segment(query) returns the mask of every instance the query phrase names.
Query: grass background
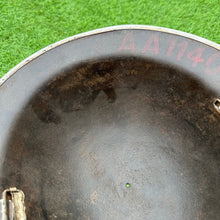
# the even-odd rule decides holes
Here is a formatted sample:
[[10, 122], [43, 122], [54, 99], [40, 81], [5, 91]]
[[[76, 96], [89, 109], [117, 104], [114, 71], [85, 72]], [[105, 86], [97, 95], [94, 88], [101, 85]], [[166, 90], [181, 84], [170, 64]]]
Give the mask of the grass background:
[[40, 49], [50, 44], [67, 37], [86, 31], [108, 26], [124, 24], [142, 24], [166, 27], [183, 31], [198, 35], [213, 41], [220, 43], [220, 0], [0, 0], [0, 78], [13, 67], [24, 59]]

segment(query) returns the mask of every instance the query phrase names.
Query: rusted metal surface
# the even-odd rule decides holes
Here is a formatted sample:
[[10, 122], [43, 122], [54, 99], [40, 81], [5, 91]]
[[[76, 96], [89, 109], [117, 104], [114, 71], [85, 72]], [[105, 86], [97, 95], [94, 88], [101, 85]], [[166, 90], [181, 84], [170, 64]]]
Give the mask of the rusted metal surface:
[[[87, 48], [93, 42], [92, 48], [96, 48], [100, 56], [72, 64], [74, 55], [70, 59], [68, 49], [72, 45], [54, 50], [30, 64], [21, 71], [21, 75], [38, 69], [39, 75], [31, 73], [30, 82], [31, 88], [24, 88], [28, 91], [35, 88], [23, 102], [22, 107], [17, 113], [15, 123], [11, 124], [10, 136], [2, 147], [6, 149], [0, 180], [2, 189], [14, 185], [23, 190], [26, 196], [25, 204], [28, 219], [61, 219], [177, 219], [218, 220], [220, 216], [220, 116], [217, 111], [220, 92], [218, 69], [218, 57], [216, 48], [207, 47], [191, 40], [186, 44], [179, 37], [177, 46], [182, 52], [174, 50], [175, 43], [164, 35], [164, 45], [157, 50], [157, 37], [150, 41], [152, 34], [141, 32], [124, 31], [115, 33], [120, 42], [112, 40], [112, 45], [105, 44], [109, 37], [114, 40], [114, 33], [84, 39], [76, 44], [81, 46], [85, 56], [93, 52]], [[0, 89], [0, 102], [5, 110], [13, 106], [13, 102], [6, 103], [2, 101], [10, 84], [14, 88], [19, 80], [19, 74], [15, 74]], [[61, 67], [54, 72], [54, 66], [48, 67], [50, 53], [55, 60], [58, 50], [62, 56]], [[112, 50], [115, 44], [117, 53], [107, 57], [103, 55], [107, 49]], [[203, 50], [196, 49], [205, 47], [206, 53], [198, 56]], [[173, 66], [167, 59], [173, 56]], [[41, 72], [41, 60], [46, 70]], [[132, 41], [132, 36], [140, 41]], [[166, 57], [161, 61], [162, 53]], [[1, 119], [7, 128], [7, 123]], [[186, 56], [182, 53], [184, 48]], [[73, 49], [72, 54], [77, 53]]]

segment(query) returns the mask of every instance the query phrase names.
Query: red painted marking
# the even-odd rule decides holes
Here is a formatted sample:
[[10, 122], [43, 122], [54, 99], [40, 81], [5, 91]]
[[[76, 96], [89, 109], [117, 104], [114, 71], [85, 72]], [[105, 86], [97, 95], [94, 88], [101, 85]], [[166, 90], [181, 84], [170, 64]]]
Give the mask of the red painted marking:
[[189, 43], [185, 41], [177, 45], [180, 46], [180, 50], [178, 55], [177, 60], [180, 61], [184, 54], [187, 48], [188, 44]]
[[166, 55], [169, 56], [173, 53], [172, 52], [175, 47], [176, 43], [177, 40], [175, 39], [176, 40], [172, 40], [170, 43], [170, 45]]
[[157, 54], [159, 53], [159, 40], [158, 36], [154, 35], [152, 35], [147, 41], [142, 51], [144, 53], [147, 51], [154, 51], [156, 55]]
[[132, 33], [128, 32], [124, 38], [121, 45], [119, 49], [119, 51], [124, 50], [130, 50], [135, 51], [135, 48], [134, 41]]
[[220, 53], [216, 54], [213, 54], [209, 59], [206, 64], [206, 67], [205, 72], [208, 74], [217, 75], [215, 74], [220, 74], [220, 66], [219, 66], [215, 69], [211, 69], [211, 64], [212, 66], [213, 61], [219, 57], [220, 59]]
[[196, 63], [202, 62], [205, 60], [201, 58], [202, 54], [203, 54], [204, 48], [198, 48], [192, 51], [193, 52], [188, 53], [187, 58], [193, 61], [193, 62], [192, 66], [194, 67], [198, 64]]

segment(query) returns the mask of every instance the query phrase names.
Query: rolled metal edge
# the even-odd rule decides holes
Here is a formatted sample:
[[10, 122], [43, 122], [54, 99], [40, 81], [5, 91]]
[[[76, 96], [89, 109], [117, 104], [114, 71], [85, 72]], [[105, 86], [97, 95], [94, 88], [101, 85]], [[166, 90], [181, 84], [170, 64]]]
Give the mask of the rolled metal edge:
[[10, 78], [14, 73], [25, 65], [38, 57], [48, 51], [54, 48], [71, 41], [85, 37], [103, 33], [119, 30], [133, 29], [140, 30], [146, 30], [162, 32], [176, 35], [188, 38], [200, 42], [209, 46], [217, 49], [220, 50], [220, 45], [216, 43], [201, 37], [188, 33], [185, 32], [172, 29], [161, 27], [146, 25], [120, 25], [116, 26], [113, 26], [97, 29], [79, 34], [66, 38], [50, 45], [38, 51], [27, 58], [21, 62], [13, 68], [6, 74], [1, 78], [0, 79], [0, 86]]

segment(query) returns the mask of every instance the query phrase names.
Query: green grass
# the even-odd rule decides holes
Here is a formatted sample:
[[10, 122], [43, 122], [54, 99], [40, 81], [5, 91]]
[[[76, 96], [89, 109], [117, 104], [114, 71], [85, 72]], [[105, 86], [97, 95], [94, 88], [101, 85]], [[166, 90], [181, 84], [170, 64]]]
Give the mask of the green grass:
[[216, 42], [220, 44], [220, 0], [123, 0], [92, 0], [88, 1], [84, 0], [0, 0], [0, 78], [17, 64], [30, 55], [42, 48], [61, 39], [86, 31], [108, 26], [124, 24], [142, 24], [160, 26], [166, 27], [183, 31], [198, 35]]

